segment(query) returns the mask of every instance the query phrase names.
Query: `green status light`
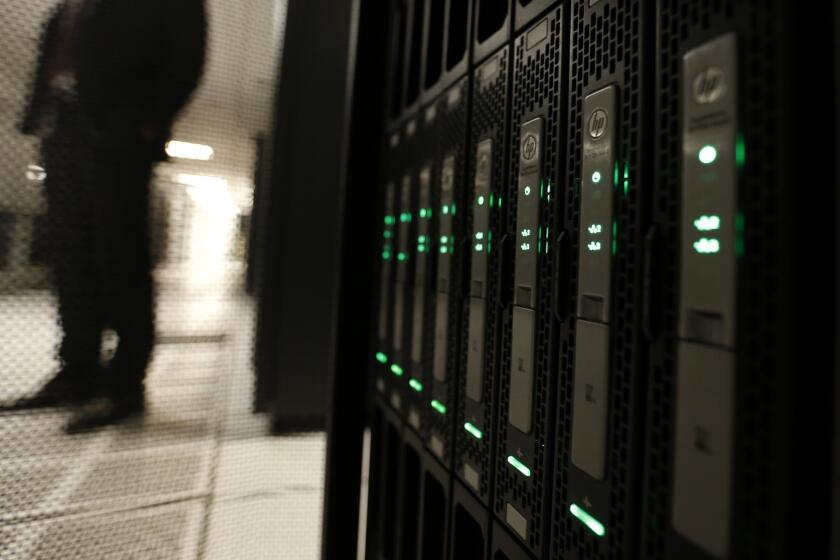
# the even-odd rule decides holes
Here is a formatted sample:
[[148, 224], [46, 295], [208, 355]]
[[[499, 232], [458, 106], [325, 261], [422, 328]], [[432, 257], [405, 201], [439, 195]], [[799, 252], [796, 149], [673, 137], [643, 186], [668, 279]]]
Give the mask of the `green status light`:
[[721, 226], [721, 221], [719, 216], [715, 215], [703, 215], [694, 221], [695, 228], [699, 231], [712, 231], [719, 230]]
[[602, 174], [598, 171], [593, 172], [593, 173], [591, 178], [593, 183], [597, 184], [601, 182], [602, 178]]
[[481, 196], [479, 196], [477, 200], [477, 204], [482, 207], [485, 203], [485, 198], [482, 194]]
[[479, 440], [483, 439], [483, 435], [482, 431], [477, 428], [476, 426], [469, 422], [464, 424], [464, 428], [468, 433], [474, 437]]
[[526, 477], [531, 477], [531, 472], [530, 468], [520, 461], [520, 460], [513, 456], [508, 456], [507, 462], [511, 465], [523, 475]]
[[378, 352], [377, 351], [376, 356], [377, 361], [383, 364], [387, 363], [388, 360], [387, 355], [382, 352]]
[[399, 252], [397, 256], [398, 256], [398, 260], [402, 262], [407, 260], [407, 254], [403, 252]]
[[423, 385], [419, 380], [413, 378], [409, 380], [409, 385], [414, 391], [418, 392], [418, 393], [423, 391]]
[[599, 537], [603, 537], [606, 533], [604, 525], [579, 506], [573, 503], [570, 507], [570, 511], [572, 515], [584, 524], [588, 528]]
[[402, 368], [398, 365], [393, 363], [390, 367], [391, 372], [397, 376], [399, 377], [403, 376], [404, 372]]
[[714, 163], [716, 161], [718, 153], [716, 148], [711, 145], [705, 145], [698, 151], [698, 159], [702, 164], [707, 165]]
[[700, 254], [715, 254], [720, 252], [720, 244], [718, 240], [713, 238], [702, 238], [694, 242], [693, 246], [696, 252]]
[[431, 401], [431, 407], [441, 415], [445, 415], [447, 411], [447, 407], [442, 403], [440, 401], [435, 399]]

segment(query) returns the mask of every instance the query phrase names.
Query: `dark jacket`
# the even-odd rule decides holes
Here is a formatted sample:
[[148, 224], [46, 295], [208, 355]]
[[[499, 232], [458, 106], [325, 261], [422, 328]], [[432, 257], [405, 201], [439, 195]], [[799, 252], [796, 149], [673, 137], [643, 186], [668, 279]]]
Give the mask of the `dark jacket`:
[[[203, 0], [93, 0], [93, 4], [79, 23], [76, 54], [76, 73], [80, 106], [94, 131], [108, 142], [138, 139], [140, 127], [152, 127], [160, 133], [156, 141], [162, 148], [174, 120], [198, 84], [204, 67], [207, 23]], [[20, 128], [23, 133], [31, 134], [37, 131], [49, 99], [49, 89], [45, 75], [45, 60], [57, 41], [58, 27], [67, 4], [62, 1], [51, 13], [42, 29], [37, 67]]]

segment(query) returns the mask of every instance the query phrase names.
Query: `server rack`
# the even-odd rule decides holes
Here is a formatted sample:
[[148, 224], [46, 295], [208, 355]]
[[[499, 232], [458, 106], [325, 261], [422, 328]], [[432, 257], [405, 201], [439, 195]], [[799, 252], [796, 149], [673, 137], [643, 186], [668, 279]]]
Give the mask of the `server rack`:
[[415, 267], [417, 259], [417, 212], [420, 194], [419, 175], [419, 164], [414, 155], [423, 148], [418, 133], [418, 120], [415, 115], [405, 119], [400, 127], [401, 151], [392, 173], [394, 187], [395, 223], [395, 238], [393, 294], [390, 365], [386, 374], [388, 378], [388, 403], [406, 419], [409, 413], [409, 404], [413, 397], [412, 378], [407, 373], [412, 360], [411, 349], [414, 321], [414, 285], [416, 280]]
[[646, 341], [642, 335], [643, 255], [649, 193], [651, 97], [649, 89], [652, 11], [650, 2], [572, 0], [568, 5], [572, 24], [569, 70], [568, 183], [565, 190], [564, 236], [571, 241], [566, 264], [560, 275], [570, 281], [559, 290], [569, 302], [563, 310], [557, 415], [555, 481], [553, 499], [552, 549], [554, 558], [632, 558], [637, 552], [641, 474]]
[[[801, 10], [782, 0], [657, 0], [515, 0], [496, 4], [498, 29], [478, 40], [484, 2], [447, 1], [440, 79], [423, 80], [418, 102], [402, 105], [389, 129], [386, 174], [380, 200], [388, 215], [388, 177], [396, 188], [410, 174], [413, 266], [424, 234], [419, 222], [424, 176], [431, 186], [429, 289], [423, 308], [422, 363], [412, 359], [402, 381], [388, 369], [397, 355], [384, 345], [387, 387], [374, 415], [371, 501], [377, 557], [394, 557], [410, 531], [404, 528], [396, 540], [385, 536], [388, 515], [419, 529], [415, 541], [422, 559], [481, 554], [464, 542], [490, 542], [490, 558], [631, 558], [688, 560], [796, 557], [804, 541], [827, 550], [832, 536], [831, 445], [837, 406], [832, 376], [802, 375], [831, 365], [834, 325], [821, 330], [836, 275], [825, 268], [825, 251], [836, 249], [836, 238], [820, 233], [836, 218], [826, 170], [836, 153], [834, 75], [812, 72], [802, 60], [834, 51], [835, 32], [827, 0]], [[416, 451], [417, 442], [426, 445], [420, 456], [419, 503], [405, 491], [398, 498], [384, 498], [410, 464], [391, 449]], [[451, 71], [449, 49], [461, 39], [448, 21], [454, 12], [475, 14], [474, 29]], [[485, 226], [479, 197], [486, 185], [502, 220]], [[537, 231], [536, 259], [523, 258], [524, 228]], [[426, 35], [434, 35], [440, 10], [429, 1], [424, 9]], [[490, 146], [492, 181], [479, 172], [479, 161]], [[543, 186], [536, 208], [523, 192], [531, 184]], [[533, 378], [517, 371], [533, 350]], [[416, 371], [424, 391], [403, 392]], [[472, 367], [478, 354], [484, 359], [479, 384]], [[392, 394], [400, 395], [402, 420], [394, 414]], [[486, 293], [472, 284], [486, 269]], [[510, 85], [503, 93], [502, 78], [486, 78], [506, 71]], [[475, 309], [485, 310], [485, 328], [478, 327]], [[419, 430], [410, 409], [421, 408]], [[393, 302], [383, 317], [393, 325]], [[608, 256], [593, 265], [590, 253]], [[820, 202], [805, 194], [810, 185]]]
[[789, 2], [704, 2], [661, 0], [658, 4], [655, 197], [653, 206], [655, 228], [651, 230], [654, 290], [662, 298], [652, 304], [645, 480], [644, 541], [642, 556], [649, 559], [790, 558], [801, 556], [805, 542], [821, 555], [836, 527], [829, 527], [825, 489], [830, 461], [820, 442], [829, 436], [827, 416], [833, 408], [829, 376], [803, 377], [802, 373], [832, 361], [830, 334], [835, 327], [801, 330], [798, 326], [826, 319], [815, 307], [799, 305], [799, 290], [826, 294], [835, 291], [834, 272], [821, 265], [819, 253], [834, 242], [828, 238], [817, 246], [809, 242], [811, 224], [834, 220], [834, 192], [822, 191], [824, 204], [804, 199], [794, 185], [821, 184], [828, 176], [812, 162], [831, 160], [834, 141], [826, 127], [812, 126], [801, 112], [825, 115], [833, 103], [831, 79], [810, 70], [806, 62], [815, 52], [830, 57], [832, 36], [829, 3], [817, 3], [804, 10]]
[[467, 275], [468, 298], [463, 313], [458, 385], [458, 404], [455, 425], [455, 473], [489, 508], [493, 487], [496, 405], [497, 397], [502, 311], [499, 289], [501, 260], [500, 241], [503, 236], [505, 211], [503, 194], [506, 188], [509, 125], [508, 120], [510, 93], [510, 50], [506, 46], [489, 57], [474, 72], [470, 139], [467, 220], [465, 231], [469, 241], [470, 264]]
[[456, 395], [458, 366], [460, 359], [460, 322], [463, 293], [464, 266], [466, 262], [466, 246], [464, 242], [465, 173], [470, 78], [464, 77], [443, 93], [435, 105], [438, 119], [437, 132], [434, 139], [436, 164], [439, 171], [438, 193], [439, 207], [434, 209], [437, 216], [437, 262], [434, 286], [435, 311], [434, 344], [429, 397], [429, 433], [428, 446], [433, 455], [449, 469], [452, 461], [454, 419], [457, 409]]
[[406, 374], [406, 404], [404, 417], [409, 427], [419, 435], [425, 444], [428, 434], [428, 396], [431, 385], [431, 367], [433, 356], [434, 313], [435, 309], [434, 284], [436, 273], [436, 257], [433, 251], [437, 228], [437, 223], [432, 210], [438, 205], [439, 194], [435, 186], [438, 181], [438, 172], [433, 149], [437, 126], [434, 111], [425, 110], [415, 118], [409, 120], [407, 125], [414, 139], [411, 149], [412, 162], [409, 167], [417, 186], [416, 204], [413, 208], [411, 219], [415, 224], [415, 235], [412, 240], [414, 265], [413, 276], [409, 290], [412, 310], [408, 336], [410, 340], [408, 348]]
[[395, 127], [387, 136], [384, 149], [385, 159], [381, 200], [382, 229], [380, 273], [379, 280], [377, 329], [374, 342], [375, 352], [371, 359], [370, 369], [375, 391], [386, 399], [390, 399], [392, 394], [398, 394], [395, 375], [392, 368], [397, 359], [393, 333], [395, 328], [394, 315], [397, 294], [396, 275], [396, 266], [398, 249], [399, 197], [398, 187], [402, 149], [402, 136], [399, 128]]
[[499, 395], [494, 511], [539, 559], [546, 550], [551, 479], [554, 421], [553, 411], [556, 350], [555, 294], [552, 282], [557, 248], [551, 241], [558, 230], [558, 204], [564, 172], [560, 158], [565, 146], [564, 58], [567, 23], [565, 7], [559, 6], [523, 33], [514, 41], [509, 186], [503, 197], [509, 201], [506, 230], [509, 234], [503, 248], [509, 256], [502, 282], [506, 304]]

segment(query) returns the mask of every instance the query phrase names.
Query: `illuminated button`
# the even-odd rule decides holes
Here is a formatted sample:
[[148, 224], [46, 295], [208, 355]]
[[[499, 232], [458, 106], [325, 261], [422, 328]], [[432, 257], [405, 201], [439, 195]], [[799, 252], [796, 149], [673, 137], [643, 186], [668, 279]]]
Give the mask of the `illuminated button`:
[[708, 145], [704, 145], [698, 153], [698, 158], [700, 162], [706, 165], [712, 164], [717, 158], [717, 150], [714, 146]]
[[485, 202], [485, 197], [483, 196], [479, 196], [477, 200], [477, 204], [480, 206], [483, 206]]
[[532, 191], [532, 188], [529, 186], [525, 186], [524, 191], [524, 195], [526, 196], [530, 196]]
[[593, 172], [593, 173], [591, 178], [593, 183], [598, 184], [602, 179], [602, 174], [598, 171]]

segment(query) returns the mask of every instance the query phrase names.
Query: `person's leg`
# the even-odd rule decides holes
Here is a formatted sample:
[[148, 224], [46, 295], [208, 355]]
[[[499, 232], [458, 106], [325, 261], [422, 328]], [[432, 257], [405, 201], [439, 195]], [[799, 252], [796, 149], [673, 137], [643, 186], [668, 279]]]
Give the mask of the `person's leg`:
[[105, 322], [116, 331], [119, 341], [115, 355], [104, 371], [105, 398], [86, 407], [70, 421], [67, 430], [71, 433], [81, 432], [123, 420], [144, 412], [144, 380], [153, 345], [154, 332], [153, 313], [153, 291], [148, 226], [149, 182], [151, 174], [151, 162], [140, 158], [136, 151], [128, 150], [120, 151], [112, 150], [94, 157], [95, 169], [91, 176], [99, 199], [96, 221], [98, 232], [96, 239], [97, 268], [104, 301]]
[[94, 257], [89, 250], [94, 234], [91, 222], [91, 208], [84, 195], [85, 187], [79, 151], [71, 130], [59, 126], [52, 136], [44, 141], [42, 151], [46, 175], [44, 188], [47, 207], [45, 230], [49, 264], [53, 274], [61, 339], [58, 349], [60, 370], [35, 397], [19, 403], [21, 407], [55, 406], [82, 402], [95, 395], [101, 336], [101, 317], [96, 283], [90, 281], [95, 269]]

